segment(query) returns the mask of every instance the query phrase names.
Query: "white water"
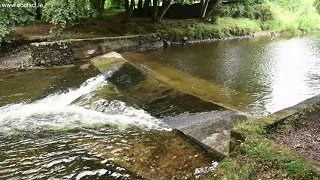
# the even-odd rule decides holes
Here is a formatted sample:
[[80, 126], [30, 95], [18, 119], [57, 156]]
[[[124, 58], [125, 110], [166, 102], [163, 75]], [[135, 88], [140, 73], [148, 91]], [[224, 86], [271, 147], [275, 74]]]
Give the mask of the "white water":
[[[78, 127], [92, 127], [101, 126], [109, 124], [118, 126], [124, 128], [128, 125], [133, 125], [148, 129], [169, 130], [162, 122], [154, 118], [142, 110], [138, 110], [131, 107], [127, 107], [125, 103], [118, 101], [110, 102], [107, 107], [104, 107], [104, 112], [105, 113], [70, 104], [75, 100], [81, 96], [87, 94], [100, 87], [108, 83], [103, 75], [102, 75], [89, 79], [78, 89], [71, 89], [67, 92], [63, 93], [50, 95], [47, 97], [29, 104], [22, 103], [18, 104], [13, 104], [2, 107], [0, 107], [0, 133], [15, 133], [23, 131], [57, 130], [72, 129]], [[98, 105], [105, 101], [103, 99], [96, 102]]]

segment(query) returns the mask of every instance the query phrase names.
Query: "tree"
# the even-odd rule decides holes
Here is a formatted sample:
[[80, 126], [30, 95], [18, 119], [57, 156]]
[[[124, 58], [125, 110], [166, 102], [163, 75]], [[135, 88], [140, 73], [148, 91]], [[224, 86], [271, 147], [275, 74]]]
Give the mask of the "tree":
[[158, 16], [157, 19], [159, 21], [161, 21], [163, 17], [167, 11], [170, 7], [173, 1], [174, 0], [163, 0], [163, 2], [162, 6], [161, 11]]
[[130, 4], [129, 1], [130, 0], [125, 0], [125, 22], [129, 22], [132, 15], [132, 13], [135, 7], [135, 0], [131, 0]]
[[204, 18], [207, 19], [208, 19], [217, 8], [222, 2], [224, 0], [211, 0], [210, 7], [210, 9], [206, 14]]
[[47, 21], [54, 25], [54, 26], [55, 27], [51, 28], [51, 33], [55, 36], [59, 36], [61, 32], [65, 27], [68, 22], [74, 21], [78, 20], [81, 16], [87, 16], [91, 9], [90, 4], [87, 0], [48, 0], [43, 9], [43, 15]]
[[161, 21], [163, 17], [167, 11], [170, 7], [173, 2], [173, 0], [163, 0], [162, 5], [159, 12], [159, 1], [157, 0], [153, 0], [153, 5], [151, 11], [151, 17], [152, 21]]
[[[9, 7], [1, 7], [0, 10], [0, 42], [8, 40], [7, 37], [11, 32], [12, 31], [12, 27], [16, 25], [14, 24], [22, 23], [27, 21], [30, 20], [31, 17], [29, 15], [31, 12], [31, 10], [27, 8]], [[0, 5], [5, 4], [12, 4], [12, 1], [10, 0], [2, 0], [2, 1]], [[24, 3], [24, 1], [22, 0], [17, 0], [16, 3]]]
[[143, 13], [144, 17], [149, 17], [150, 7], [150, 2], [152, 1], [148, 0], [145, 0], [144, 2], [143, 9]]
[[201, 11], [200, 18], [206, 20], [204, 19], [208, 19], [217, 8], [222, 2], [224, 0], [201, 0]]
[[153, 0], [152, 3], [153, 1], [153, 5], [151, 11], [151, 17], [152, 21], [157, 21], [158, 7], [158, 0]]
[[93, 8], [96, 10], [97, 14], [97, 18], [101, 20], [103, 19], [103, 16], [104, 8], [106, 0], [90, 0]]
[[42, 4], [44, 3], [40, 0], [35, 0], [35, 3], [37, 7], [36, 6], [35, 15], [35, 20], [41, 20], [42, 15], [41, 11], [41, 7], [39, 6], [42, 2]]
[[319, 13], [320, 13], [320, 0], [316, 0], [314, 5]]

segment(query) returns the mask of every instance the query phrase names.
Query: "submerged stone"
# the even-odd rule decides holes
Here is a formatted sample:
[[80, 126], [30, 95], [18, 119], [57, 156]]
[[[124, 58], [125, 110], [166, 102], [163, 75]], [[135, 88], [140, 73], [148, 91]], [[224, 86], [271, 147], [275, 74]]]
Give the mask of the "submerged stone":
[[[247, 104], [251, 102], [250, 98], [245, 95], [241, 94], [233, 89], [224, 89], [219, 85], [209, 81], [189, 75], [177, 69], [175, 69], [147, 59], [147, 57], [142, 54], [138, 53], [131, 53], [126, 55], [123, 57], [136, 67], [140, 69], [145, 73], [160, 81], [168, 86], [177, 90], [183, 93], [191, 95], [212, 103], [216, 104], [227, 109], [234, 111], [242, 112], [246, 108]], [[233, 102], [242, 102], [240, 105]]]
[[[100, 155], [99, 156], [105, 164], [115, 163], [129, 171], [137, 173], [137, 175], [147, 179], [170, 179], [174, 178], [181, 179], [195, 179], [197, 171], [197, 169], [202, 168], [212, 169], [212, 160], [202, 148], [194, 144], [178, 131], [168, 132], [152, 131], [154, 132], [145, 132], [134, 139], [128, 138], [124, 141], [122, 146], [126, 145], [127, 148], [122, 148], [121, 145], [114, 144], [112, 147], [102, 139], [98, 139], [76, 140], [76, 143], [92, 154]], [[200, 177], [206, 179], [212, 175], [210, 170], [199, 175]]]

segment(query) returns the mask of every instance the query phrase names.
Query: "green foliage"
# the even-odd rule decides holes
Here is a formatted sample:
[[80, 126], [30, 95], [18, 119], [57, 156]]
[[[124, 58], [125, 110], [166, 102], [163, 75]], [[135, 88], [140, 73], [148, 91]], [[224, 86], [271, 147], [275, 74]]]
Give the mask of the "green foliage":
[[[30, 16], [28, 15], [31, 10], [31, 9], [26, 8], [8, 7], [0, 7], [0, 42], [3, 41], [8, 40], [7, 37], [11, 32], [12, 30], [12, 26], [16, 25], [17, 24], [27, 22], [30, 18]], [[3, 4], [12, 4], [12, 1], [10, 0], [2, 0], [0, 6]], [[26, 2], [22, 0], [18, 0], [14, 2], [17, 3], [24, 3]]]
[[299, 31], [306, 32], [316, 31], [320, 30], [320, 16], [317, 12], [315, 7], [313, 6], [315, 1], [313, 0], [291, 0], [290, 3], [284, 3], [288, 1], [280, 0], [274, 2], [269, 2], [262, 5], [261, 8], [265, 14], [261, 16], [264, 21], [262, 25], [262, 29], [269, 30], [284, 31], [295, 32]]
[[319, 14], [320, 12], [320, 0], [316, 0], [314, 6], [314, 8], [315, 6], [318, 12]]
[[218, 18], [214, 24], [208, 23], [199, 23], [195, 25], [189, 26], [188, 28], [180, 29], [170, 29], [172, 30], [162, 32], [163, 34], [168, 33], [168, 34], [171, 38], [176, 39], [186, 36], [192, 37], [200, 39], [211, 38], [216, 38], [227, 37], [231, 35], [248, 35], [252, 33], [256, 32], [260, 30], [260, 26], [258, 21], [242, 18], [235, 19], [229, 18]]
[[52, 28], [52, 33], [55, 35], [59, 35], [61, 32], [65, 27], [67, 23], [68, 22], [75, 21], [79, 19], [83, 16], [87, 16], [91, 13], [93, 13], [90, 3], [88, 0], [67, 0], [63, 1], [59, 0], [48, 0], [43, 9], [43, 17], [49, 22], [54, 25], [54, 28]]

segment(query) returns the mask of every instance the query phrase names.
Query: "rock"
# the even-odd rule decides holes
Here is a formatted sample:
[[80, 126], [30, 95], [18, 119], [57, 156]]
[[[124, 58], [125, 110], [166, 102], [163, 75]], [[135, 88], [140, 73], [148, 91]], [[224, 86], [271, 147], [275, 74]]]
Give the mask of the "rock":
[[168, 40], [163, 40], [164, 49], [165, 48], [170, 47], [171, 46], [171, 42]]
[[188, 37], [184, 37], [183, 39], [183, 43], [187, 43], [189, 39]]

